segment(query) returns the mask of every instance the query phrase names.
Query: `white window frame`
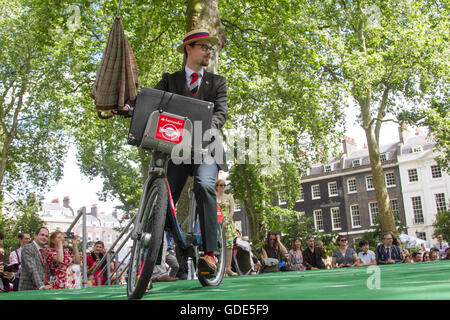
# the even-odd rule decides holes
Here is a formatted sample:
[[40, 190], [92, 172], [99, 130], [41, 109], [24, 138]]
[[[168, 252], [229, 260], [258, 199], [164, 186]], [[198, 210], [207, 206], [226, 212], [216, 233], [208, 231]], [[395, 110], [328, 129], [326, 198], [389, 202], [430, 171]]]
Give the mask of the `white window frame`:
[[305, 216], [305, 211], [300, 211], [296, 213], [296, 217], [298, 221], [300, 218], [300, 217]]
[[325, 165], [324, 168], [324, 172], [329, 172], [333, 171], [333, 164], [327, 164], [329, 165]]
[[[361, 159], [356, 159], [352, 160], [352, 167], [357, 167], [361, 166]], [[357, 165], [355, 165], [355, 162], [357, 162]]]
[[[373, 176], [371, 175], [367, 176], [365, 176], [366, 185], [366, 189], [367, 191], [371, 191], [374, 190], [373, 180]], [[369, 183], [368, 179], [370, 178], [371, 180], [371, 186], [369, 189]]]
[[[317, 210], [313, 210], [314, 224], [316, 230], [320, 232], [322, 232], [324, 231], [323, 216], [322, 209], [315, 209]], [[317, 214], [320, 214], [320, 223], [322, 227], [322, 229], [319, 229], [318, 225], [318, 221]]]
[[389, 153], [387, 152], [383, 152], [385, 153], [381, 153], [380, 156], [380, 161], [383, 162], [389, 160], [389, 156], [388, 158]]
[[[392, 171], [388, 172], [386, 172], [385, 175], [385, 180], [386, 186], [387, 188], [394, 187], [396, 186], [395, 181], [395, 173]], [[393, 184], [389, 184], [389, 182], [392, 182], [392, 179], [388, 179], [388, 175], [391, 176], [392, 176], [394, 184], [393, 182]]]
[[[330, 208], [330, 212], [332, 225], [332, 230], [342, 230], [342, 220], [340, 214], [340, 208], [338, 207], [332, 207], [334, 208]], [[339, 226], [336, 226], [336, 224], [339, 224]]]
[[[335, 181], [328, 183], [328, 187], [329, 197], [335, 197], [339, 195], [337, 184], [337, 182]], [[335, 185], [335, 193], [332, 194], [330, 186], [333, 186], [331, 185]]]
[[[397, 198], [393, 198], [395, 199], [390, 199], [390, 202], [391, 210], [394, 215], [396, 212], [399, 218], [400, 211], [399, 213], [399, 203]], [[394, 204], [396, 205], [393, 205]]]
[[447, 210], [447, 203], [444, 191], [440, 193], [433, 194], [435, 195], [436, 213]]
[[[348, 179], [347, 180], [347, 185], [348, 193], [357, 193], [357, 189], [356, 178], [350, 178]], [[354, 181], [354, 185], [355, 189], [354, 191], [350, 190], [350, 181]]]
[[[432, 179], [441, 179], [442, 177], [442, 172], [441, 168], [437, 165], [433, 165], [430, 167], [431, 171], [431, 175]], [[438, 176], [434, 177], [435, 173], [437, 173], [437, 170], [439, 170], [439, 172]]]
[[[351, 204], [350, 207], [350, 213], [352, 225], [353, 228], [356, 228], [361, 227], [361, 217], [359, 208], [359, 204]], [[359, 220], [359, 224], [355, 224], [354, 217], [357, 216]], [[357, 207], [357, 214], [353, 214], [355, 213], [354, 207]]]
[[297, 201], [304, 201], [304, 191], [303, 186], [301, 186], [299, 187], [300, 191], [299, 200]]
[[[312, 200], [320, 199], [321, 198], [320, 189], [320, 185], [318, 184], [314, 185], [312, 185], [311, 188], [311, 192]], [[315, 196], [314, 192], [314, 188], [316, 187], [318, 188], [319, 196]]]
[[[412, 206], [413, 216], [413, 224], [424, 224], [425, 221], [424, 220], [423, 208], [421, 198], [421, 196], [414, 196], [416, 197], [411, 197]], [[419, 211], [420, 209], [420, 213]]]
[[[407, 170], [408, 178], [408, 182], [411, 183], [415, 183], [419, 182], [419, 176], [417, 168], [412, 168]], [[411, 180], [412, 177], [416, 179], [417, 180], [411, 181]], [[410, 173], [413, 172], [413, 174]]]
[[[368, 203], [369, 209], [369, 211], [370, 223], [372, 227], [373, 225], [374, 227], [376, 218], [379, 214], [379, 207], [377, 202], [376, 201], [374, 202], [370, 202]], [[375, 206], [372, 205], [376, 205], [376, 212], [372, 212], [375, 211]]]

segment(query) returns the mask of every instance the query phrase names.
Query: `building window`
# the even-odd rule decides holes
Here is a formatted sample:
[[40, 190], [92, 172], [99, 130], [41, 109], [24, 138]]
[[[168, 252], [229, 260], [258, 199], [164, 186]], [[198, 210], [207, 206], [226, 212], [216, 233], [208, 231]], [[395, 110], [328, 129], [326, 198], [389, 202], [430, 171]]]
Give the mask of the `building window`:
[[338, 196], [337, 182], [331, 182], [329, 183], [328, 184], [329, 195], [330, 197], [337, 196]]
[[414, 217], [414, 224], [419, 224], [424, 223], [423, 209], [422, 208], [421, 197], [419, 196], [415, 197], [413, 197], [411, 198], [412, 202]]
[[332, 170], [332, 164], [324, 166], [324, 172], [331, 172]]
[[441, 168], [437, 165], [434, 165], [432, 166], [431, 167], [432, 178], [434, 179], [439, 178], [443, 177], [442, 176]]
[[340, 230], [341, 228], [341, 222], [340, 211], [338, 207], [334, 208], [331, 208], [332, 228], [334, 230]]
[[279, 204], [280, 205], [286, 204], [287, 202], [286, 189], [284, 188], [282, 188], [279, 192], [278, 194]]
[[366, 176], [366, 187], [367, 191], [374, 190], [373, 179], [373, 177], [371, 176]]
[[445, 195], [444, 193], [437, 193], [439, 194], [435, 194], [435, 198], [437, 211], [438, 213], [446, 210], [447, 208], [446, 204]]
[[234, 210], [235, 212], [241, 210], [240, 201], [235, 199], [235, 203]]
[[312, 193], [312, 199], [320, 199], [320, 186], [318, 185], [314, 185], [311, 187]]
[[361, 220], [360, 216], [359, 205], [357, 204], [355, 204], [350, 206], [351, 216], [352, 223], [352, 227], [361, 227]]
[[394, 216], [395, 217], [399, 217], [399, 208], [398, 199], [391, 199], [390, 202], [391, 206], [391, 210]]
[[376, 202], [370, 202], [369, 204], [370, 222], [372, 226], [375, 225], [376, 219], [379, 213], [378, 203]]
[[417, 182], [419, 180], [418, 177], [418, 173], [416, 168], [412, 169], [408, 169], [408, 176], [409, 182]]
[[304, 201], [304, 193], [303, 188], [301, 185], [299, 188], [299, 200], [297, 201]]
[[381, 154], [380, 155], [380, 160], [383, 162], [388, 160], [388, 155], [387, 153], [383, 153]]
[[348, 190], [349, 193], [353, 193], [357, 192], [356, 179], [354, 178], [352, 178], [347, 180]]
[[296, 214], [296, 218], [298, 221], [301, 217], [305, 216], [305, 212], [303, 211], [299, 212], [297, 212]]
[[422, 146], [416, 146], [412, 148], [412, 153], [415, 153], [422, 152], [423, 149]]
[[315, 229], [318, 231], [324, 231], [323, 221], [322, 210], [320, 209], [313, 211], [314, 219]]
[[385, 174], [385, 179], [387, 188], [388, 187], [395, 187], [395, 177], [393, 172], [389, 172]]
[[424, 232], [416, 232], [416, 237], [418, 238], [426, 241], [427, 240], [426, 237], [426, 233]]
[[352, 167], [356, 167], [361, 165], [360, 163], [360, 159], [354, 159], [356, 160], [352, 160]]

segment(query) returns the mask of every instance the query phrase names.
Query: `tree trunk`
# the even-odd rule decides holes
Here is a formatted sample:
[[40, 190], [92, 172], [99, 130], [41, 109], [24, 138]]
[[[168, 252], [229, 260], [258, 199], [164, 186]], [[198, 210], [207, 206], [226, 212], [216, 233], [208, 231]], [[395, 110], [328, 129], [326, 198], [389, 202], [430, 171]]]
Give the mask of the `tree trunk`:
[[378, 202], [381, 229], [382, 233], [387, 232], [392, 232], [397, 233], [395, 222], [391, 209], [389, 195], [387, 191], [383, 169], [381, 164], [380, 157], [379, 146], [376, 140], [375, 133], [371, 130], [366, 130], [366, 134], [368, 145], [371, 169], [372, 169], [373, 183], [375, 189], [377, 202]]
[[382, 233], [387, 232], [392, 232], [397, 233], [395, 222], [391, 209], [389, 195], [386, 187], [383, 169], [381, 165], [379, 146], [378, 138], [373, 128], [373, 124], [370, 111], [371, 97], [371, 93], [369, 90], [364, 97], [361, 96], [356, 98], [360, 105], [361, 109], [361, 114], [363, 121], [363, 128], [365, 132], [368, 145], [370, 163], [372, 171], [373, 183], [377, 199]]
[[217, 37], [219, 41], [214, 52], [211, 52], [211, 57], [207, 71], [217, 74], [218, 72], [218, 66], [219, 54], [225, 43], [225, 28], [220, 19], [218, 9], [218, 0], [187, 0], [186, 20], [187, 32], [196, 29], [207, 29], [211, 35]]

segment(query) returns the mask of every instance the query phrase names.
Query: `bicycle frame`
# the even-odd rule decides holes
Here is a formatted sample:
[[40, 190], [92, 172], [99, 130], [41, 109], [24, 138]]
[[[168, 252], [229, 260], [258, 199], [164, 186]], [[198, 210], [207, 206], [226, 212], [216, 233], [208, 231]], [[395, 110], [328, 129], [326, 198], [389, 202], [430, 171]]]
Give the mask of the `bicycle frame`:
[[[145, 183], [143, 194], [145, 194], [152, 180], [155, 175], [163, 175], [169, 198], [168, 211], [166, 217], [166, 221], [170, 222], [165, 224], [170, 228], [169, 232], [170, 232], [177, 245], [184, 249], [188, 249], [194, 245], [201, 245], [202, 241], [201, 234], [196, 221], [198, 217], [196, 210], [195, 198], [190, 202], [188, 220], [189, 226], [188, 234], [184, 233], [179, 224], [176, 211], [167, 177], [167, 168], [170, 158], [168, 154], [157, 152], [152, 152], [152, 158], [148, 177]], [[140, 208], [144, 207], [141, 203]]]

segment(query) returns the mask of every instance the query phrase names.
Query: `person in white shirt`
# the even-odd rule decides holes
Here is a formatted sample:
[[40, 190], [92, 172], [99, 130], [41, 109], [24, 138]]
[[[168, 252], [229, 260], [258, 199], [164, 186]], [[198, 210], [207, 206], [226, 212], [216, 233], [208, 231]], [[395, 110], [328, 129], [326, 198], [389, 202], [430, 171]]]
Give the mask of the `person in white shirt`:
[[359, 243], [359, 247], [361, 250], [361, 252], [359, 252], [358, 257], [360, 262], [357, 266], [365, 266], [376, 265], [376, 256], [374, 252], [369, 249], [369, 245], [368, 241], [362, 239]]
[[446, 251], [448, 247], [449, 249], [449, 244], [444, 242], [443, 239], [443, 235], [438, 235], [437, 238], [438, 242], [433, 247], [439, 250], [439, 260], [445, 260], [446, 256]]

